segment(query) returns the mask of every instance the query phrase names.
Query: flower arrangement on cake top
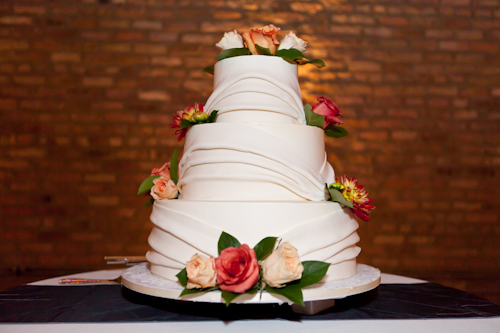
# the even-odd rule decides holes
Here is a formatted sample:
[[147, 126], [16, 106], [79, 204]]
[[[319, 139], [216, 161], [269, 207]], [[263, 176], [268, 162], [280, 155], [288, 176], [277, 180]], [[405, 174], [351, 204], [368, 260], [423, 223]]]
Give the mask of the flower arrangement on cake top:
[[263, 239], [252, 249], [246, 244], [242, 244], [234, 237], [222, 231], [218, 244], [219, 258], [208, 257], [195, 253], [186, 264], [186, 268], [177, 274], [178, 281], [185, 287], [179, 297], [186, 295], [217, 290], [221, 290], [221, 295], [227, 306], [236, 298], [242, 294], [253, 294], [266, 290], [267, 292], [283, 296], [295, 303], [304, 306], [302, 288], [321, 282], [331, 264], [319, 261], [300, 261], [297, 249], [287, 242], [280, 244], [276, 247], [277, 237], [267, 237]]
[[[219, 61], [228, 58], [245, 55], [257, 55], [278, 56], [291, 63], [300, 65], [309, 64], [313, 64], [320, 68], [325, 67], [324, 61], [317, 59], [310, 60], [305, 57], [307, 42], [296, 36], [294, 32], [289, 32], [281, 41], [277, 38], [280, 28], [271, 24], [261, 27], [253, 27], [240, 35], [236, 30], [225, 33], [222, 39], [215, 45], [222, 50], [215, 58]], [[214, 72], [214, 65], [204, 68], [204, 71], [213, 74]]]

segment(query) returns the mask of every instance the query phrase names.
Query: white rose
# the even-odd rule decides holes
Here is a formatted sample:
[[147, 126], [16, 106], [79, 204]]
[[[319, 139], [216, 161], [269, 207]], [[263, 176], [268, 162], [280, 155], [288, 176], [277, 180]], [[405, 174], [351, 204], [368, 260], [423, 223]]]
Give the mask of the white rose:
[[177, 198], [178, 194], [178, 189], [175, 183], [170, 179], [162, 176], [154, 179], [153, 182], [154, 186], [151, 188], [150, 195], [156, 200], [169, 199], [173, 199]]
[[280, 44], [278, 48], [278, 50], [285, 49], [289, 49], [293, 48], [298, 50], [303, 54], [307, 52], [306, 50], [307, 42], [296, 36], [293, 32], [289, 32], [283, 39]]
[[224, 37], [216, 44], [215, 45], [222, 50], [234, 48], [243, 48], [244, 46], [243, 40], [241, 35], [238, 34], [236, 30], [224, 33]]
[[297, 250], [290, 243], [286, 242], [279, 246], [277, 250], [272, 253], [263, 263], [263, 281], [270, 286], [279, 288], [284, 286], [285, 283], [301, 279], [304, 268], [299, 258]]
[[194, 254], [191, 258], [186, 265], [186, 269], [188, 280], [186, 287], [188, 289], [196, 289], [207, 288], [216, 286], [216, 273], [214, 261], [213, 257], [208, 258], [198, 254]]

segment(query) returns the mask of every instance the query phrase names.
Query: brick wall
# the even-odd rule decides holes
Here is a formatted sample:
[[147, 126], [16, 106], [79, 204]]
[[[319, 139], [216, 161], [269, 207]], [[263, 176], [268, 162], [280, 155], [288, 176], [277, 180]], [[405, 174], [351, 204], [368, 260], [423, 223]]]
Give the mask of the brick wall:
[[141, 208], [145, 198], [135, 197], [137, 187], [150, 170], [168, 160], [177, 143], [168, 126], [173, 112], [193, 102], [205, 102], [212, 89], [212, 77], [200, 70], [214, 62], [215, 44], [225, 31], [272, 23], [286, 30], [292, 30], [309, 42], [309, 55], [326, 60], [327, 67], [319, 70], [311, 66], [299, 69], [305, 102], [313, 102], [316, 95], [330, 96], [342, 108], [350, 135], [340, 140], [327, 139], [329, 158], [337, 172], [355, 176], [368, 187], [377, 207], [370, 222], [361, 224], [361, 260], [384, 271], [425, 278], [479, 294], [500, 303], [500, 220], [500, 1], [496, 0], [330, 0], [314, 1], [180, 0], [42, 0], [22, 1], [5, 0], [0, 3], [0, 269], [94, 269], [102, 266], [102, 255], [145, 253], [150, 229], [149, 210]]

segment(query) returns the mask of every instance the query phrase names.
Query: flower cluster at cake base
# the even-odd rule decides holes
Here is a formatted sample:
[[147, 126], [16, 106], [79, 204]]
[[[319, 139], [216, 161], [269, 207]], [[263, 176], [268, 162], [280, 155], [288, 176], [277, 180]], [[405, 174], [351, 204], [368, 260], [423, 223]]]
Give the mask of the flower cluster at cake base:
[[170, 162], [167, 162], [160, 167], [152, 169], [150, 176], [141, 183], [138, 191], [138, 195], [144, 195], [152, 197], [144, 204], [144, 207], [152, 206], [155, 200], [162, 200], [177, 199], [179, 194], [177, 185], [178, 181], [178, 164], [177, 149], [175, 149]]
[[216, 109], [209, 114], [204, 112], [203, 105], [198, 103], [193, 104], [195, 105], [191, 104], [187, 107], [185, 109], [177, 111], [173, 118], [174, 123], [170, 124], [171, 128], [179, 128], [173, 134], [178, 136], [178, 141], [181, 141], [186, 135], [190, 127], [197, 124], [208, 123], [214, 123], [218, 112]]
[[369, 221], [371, 212], [375, 207], [369, 204], [374, 200], [368, 198], [368, 192], [364, 186], [359, 185], [357, 179], [348, 177], [345, 175], [340, 177], [336, 177], [336, 182], [327, 187], [332, 201], [338, 202], [350, 208], [355, 215], [365, 221]]
[[281, 243], [275, 250], [277, 237], [267, 237], [262, 240], [252, 249], [246, 244], [241, 244], [236, 238], [224, 232], [219, 237], [218, 247], [219, 257], [215, 258], [194, 254], [187, 263], [185, 268], [177, 275], [179, 281], [185, 288], [179, 297], [190, 294], [219, 290], [227, 306], [236, 298], [243, 294], [253, 294], [264, 291], [283, 296], [297, 304], [304, 305], [302, 289], [321, 281], [325, 276], [330, 264], [318, 261], [310, 261], [300, 262], [297, 250], [288, 242]]

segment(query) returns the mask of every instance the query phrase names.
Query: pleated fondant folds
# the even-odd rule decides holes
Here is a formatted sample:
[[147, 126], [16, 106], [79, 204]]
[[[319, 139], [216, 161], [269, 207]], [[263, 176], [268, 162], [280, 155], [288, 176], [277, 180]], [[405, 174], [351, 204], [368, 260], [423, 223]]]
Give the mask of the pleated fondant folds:
[[325, 185], [333, 183], [335, 179], [333, 169], [327, 160], [324, 148], [324, 138], [322, 130], [314, 127], [290, 124], [258, 125], [235, 123], [216, 123], [193, 126], [190, 130], [186, 139], [185, 149], [179, 165], [180, 180], [178, 184], [183, 200], [198, 200], [221, 201], [239, 200], [262, 201], [290, 201], [297, 200], [322, 201], [326, 200]]
[[[226, 219], [237, 221], [240, 227], [236, 226], [233, 230], [224, 230], [214, 221], [208, 221], [192, 216], [188, 205], [178, 205], [174, 202], [165, 203], [155, 203], [151, 219], [155, 226], [148, 239], [151, 249], [146, 256], [152, 265], [152, 272], [172, 280], [176, 280], [175, 276], [186, 264], [195, 253], [217, 257], [217, 244], [222, 231], [230, 233], [241, 241], [252, 247], [261, 239], [269, 235], [266, 226], [268, 222], [245, 216], [245, 211], [241, 211], [241, 217], [228, 215]], [[275, 229], [270, 232], [284, 241], [288, 241], [298, 249], [301, 260], [318, 260], [327, 262], [332, 265], [328, 274], [330, 279], [345, 278], [356, 274], [356, 258], [360, 251], [356, 244], [359, 240], [357, 232], [358, 224], [352, 216], [341, 209], [336, 209], [307, 221], [293, 221], [291, 227], [287, 227], [285, 222], [280, 224], [281, 232]], [[265, 203], [253, 203], [245, 209], [252, 210], [268, 211], [273, 216], [286, 206], [278, 206], [272, 207]], [[232, 203], [219, 203], [216, 209], [231, 211], [226, 207]], [[192, 207], [196, 208], [196, 202], [192, 202]], [[311, 211], [316, 207], [310, 206]]]
[[214, 82], [214, 90], [205, 105], [205, 110], [209, 112], [218, 110], [218, 122], [234, 121], [239, 122], [248, 122], [257, 121], [304, 124], [305, 119], [300, 88], [298, 81], [297, 66], [289, 63], [278, 57], [260, 56], [253, 55], [230, 58], [220, 61], [215, 65]]

